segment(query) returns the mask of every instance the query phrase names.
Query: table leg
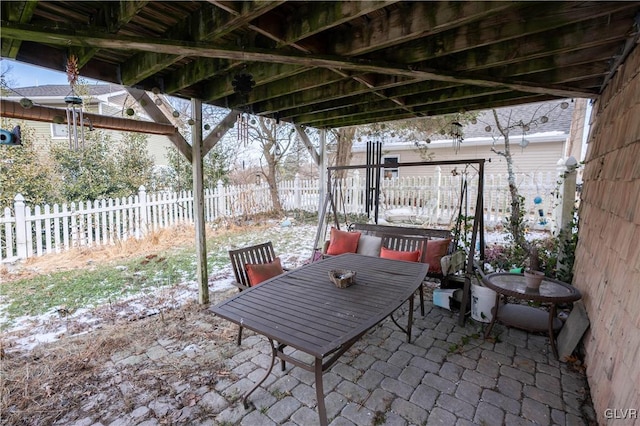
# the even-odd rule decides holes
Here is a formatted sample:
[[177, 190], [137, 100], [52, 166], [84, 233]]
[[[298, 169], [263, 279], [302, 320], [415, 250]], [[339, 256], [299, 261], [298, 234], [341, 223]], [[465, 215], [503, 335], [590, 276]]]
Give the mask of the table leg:
[[556, 304], [552, 303], [550, 307], [549, 314], [548, 328], [551, 348], [557, 360], [559, 356], [555, 342], [555, 335], [553, 327], [554, 321], [556, 314]]
[[244, 395], [243, 400], [243, 405], [245, 409], [248, 409], [249, 407], [247, 400], [251, 393], [253, 393], [267, 378], [270, 374], [273, 368], [275, 361], [277, 349], [272, 339], [268, 339], [272, 350], [272, 353], [270, 365], [265, 374], [264, 377], [257, 382], [252, 389], [251, 389]]
[[322, 358], [315, 358], [315, 382], [317, 403], [319, 418], [321, 426], [327, 426], [328, 422], [325, 403], [323, 387], [323, 362]]
[[407, 343], [410, 343], [411, 339], [412, 325], [413, 320], [414, 300], [414, 296], [412, 295], [409, 300], [409, 311], [408, 315], [407, 334]]

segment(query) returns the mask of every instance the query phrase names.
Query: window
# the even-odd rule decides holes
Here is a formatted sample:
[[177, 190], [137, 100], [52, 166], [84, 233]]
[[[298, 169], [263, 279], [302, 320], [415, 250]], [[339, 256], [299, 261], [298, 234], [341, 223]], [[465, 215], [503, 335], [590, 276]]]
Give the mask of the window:
[[385, 166], [383, 169], [383, 179], [391, 179], [399, 177], [398, 167], [387, 167], [388, 165], [395, 164], [399, 162], [399, 156], [388, 156], [383, 158], [383, 165]]
[[68, 129], [66, 124], [58, 124], [52, 123], [51, 126], [51, 135], [53, 139], [67, 139], [68, 137]]

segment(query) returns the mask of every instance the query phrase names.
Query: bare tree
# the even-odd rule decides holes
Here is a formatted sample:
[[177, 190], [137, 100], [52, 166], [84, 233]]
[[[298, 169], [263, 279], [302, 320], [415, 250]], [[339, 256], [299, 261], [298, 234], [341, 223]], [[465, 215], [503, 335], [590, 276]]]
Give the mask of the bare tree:
[[[353, 143], [356, 131], [356, 127], [345, 127], [334, 130], [334, 135], [337, 147], [336, 146], [335, 166], [344, 166], [349, 165], [352, 157], [352, 151]], [[335, 177], [339, 179], [346, 177], [346, 170], [340, 170], [335, 173]]]
[[[287, 152], [289, 151], [295, 140], [295, 132], [291, 132], [291, 129], [279, 124], [274, 120], [263, 117], [252, 117], [249, 121], [249, 126], [250, 134], [259, 145], [262, 154], [261, 161], [261, 173], [268, 185], [271, 199], [273, 204], [274, 211], [278, 212], [282, 212], [283, 208], [279, 197], [277, 185], [277, 177], [279, 165]], [[266, 166], [262, 163], [263, 158]]]
[[[508, 181], [509, 191], [511, 199], [511, 211], [507, 223], [508, 230], [513, 238], [515, 244], [522, 248], [532, 257], [532, 261], [535, 261], [536, 249], [525, 237], [524, 208], [523, 203], [525, 198], [520, 195], [517, 184], [514, 169], [514, 161], [512, 156], [510, 135], [512, 131], [516, 131], [523, 136], [520, 146], [524, 149], [528, 143], [524, 138], [524, 134], [539, 125], [549, 121], [549, 114], [557, 108], [565, 109], [569, 106], [566, 101], [552, 107], [544, 114], [540, 111], [546, 104], [540, 105], [534, 112], [529, 120], [512, 120], [512, 109], [506, 116], [501, 119], [498, 114], [497, 110], [493, 109], [492, 112], [496, 128], [498, 132], [503, 138], [503, 150], [496, 149], [495, 143], [497, 139], [494, 136], [494, 145], [491, 149], [491, 151], [505, 158], [507, 165]], [[487, 126], [486, 131], [492, 131], [491, 126]]]

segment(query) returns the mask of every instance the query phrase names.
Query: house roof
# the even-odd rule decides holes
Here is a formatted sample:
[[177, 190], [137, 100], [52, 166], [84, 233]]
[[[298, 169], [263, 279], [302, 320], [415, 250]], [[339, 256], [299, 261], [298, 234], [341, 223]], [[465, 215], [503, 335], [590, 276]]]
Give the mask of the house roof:
[[[15, 97], [13, 96], [34, 98], [43, 97], [49, 98], [52, 97], [59, 97], [63, 98], [72, 94], [73, 92], [69, 85], [53, 85], [45, 85], [21, 87], [12, 89], [13, 91], [9, 97]], [[123, 91], [125, 88], [119, 85], [107, 84], [101, 84], [97, 85], [86, 85], [85, 87], [89, 95], [94, 96], [100, 96]]]
[[[510, 131], [510, 135], [520, 137], [522, 133], [522, 127], [516, 124], [520, 122], [530, 124], [530, 129], [526, 133], [525, 138], [531, 142], [564, 141], [568, 136], [571, 128], [574, 105], [572, 99], [561, 100], [519, 105], [495, 109], [501, 124], [506, 127], [514, 126]], [[490, 144], [502, 137], [496, 129], [495, 120], [491, 109], [478, 112], [476, 123], [463, 123], [463, 136], [465, 143]], [[446, 146], [451, 142], [451, 136], [438, 133], [428, 135], [416, 135], [409, 131], [404, 132], [393, 129], [384, 134], [381, 138], [387, 148], [402, 149], [415, 149], [415, 143], [424, 141], [426, 137], [430, 138], [433, 147]], [[364, 151], [368, 137], [361, 137], [359, 141], [354, 142], [354, 151]], [[543, 115], [549, 119], [545, 122], [539, 120]], [[488, 126], [492, 127], [490, 131], [486, 131]], [[560, 106], [565, 102], [566, 108]]]
[[[422, 1], [408, 2], [386, 1], [304, 2], [279, 0], [275, 1], [188, 1], [134, 2], [58, 1], [37, 2], [9, 1], [1, 3], [2, 56], [60, 71], [75, 58], [81, 76], [184, 98], [196, 98], [213, 105], [238, 109], [249, 108], [257, 114], [311, 127], [337, 127], [451, 113], [464, 109], [470, 111], [564, 98], [598, 98], [633, 49], [638, 47], [640, 2], [546, 2]], [[243, 97], [242, 86], [252, 89]]]
[[[519, 105], [511, 107], [504, 107], [495, 109], [502, 125], [513, 125], [519, 122], [527, 123], [536, 122], [530, 125], [529, 135], [549, 133], [558, 133], [568, 135], [571, 127], [574, 103], [571, 99]], [[470, 123], [464, 125], [463, 130], [465, 139], [477, 138], [484, 138], [496, 134], [495, 129], [495, 120], [491, 110], [479, 111], [476, 124]], [[548, 121], [542, 122], [539, 118], [544, 115], [548, 117]], [[485, 128], [491, 125], [492, 131], [488, 132]], [[566, 108], [562, 109], [561, 104], [566, 101]], [[519, 125], [517, 132], [520, 135], [522, 131]], [[443, 139], [446, 137], [439, 137], [438, 139]]]

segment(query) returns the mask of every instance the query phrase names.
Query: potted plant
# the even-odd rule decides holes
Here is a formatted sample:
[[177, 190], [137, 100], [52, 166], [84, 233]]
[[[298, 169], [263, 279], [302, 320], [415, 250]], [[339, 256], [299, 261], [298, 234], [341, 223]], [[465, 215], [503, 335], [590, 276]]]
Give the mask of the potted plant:
[[540, 263], [539, 259], [538, 250], [536, 246], [532, 245], [529, 251], [529, 267], [525, 270], [524, 274], [527, 288], [534, 290], [538, 290], [545, 275], [544, 271], [540, 271]]

